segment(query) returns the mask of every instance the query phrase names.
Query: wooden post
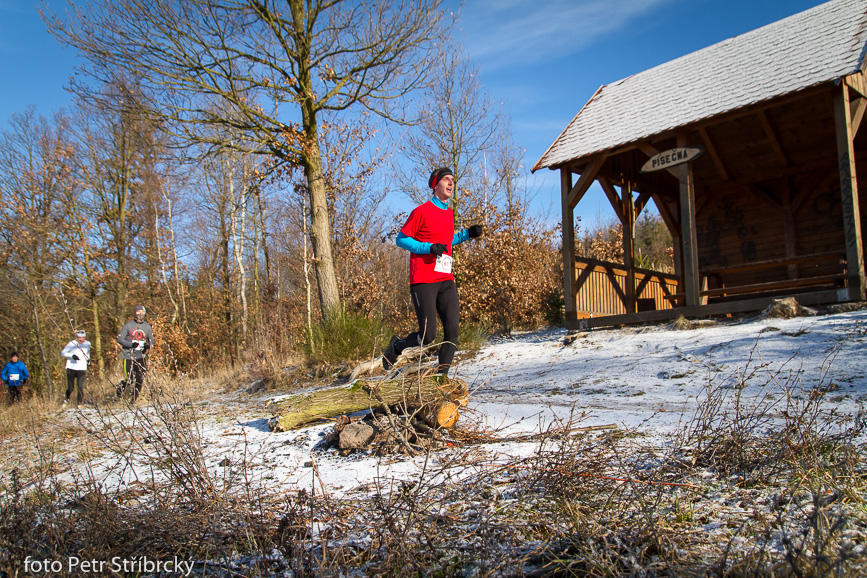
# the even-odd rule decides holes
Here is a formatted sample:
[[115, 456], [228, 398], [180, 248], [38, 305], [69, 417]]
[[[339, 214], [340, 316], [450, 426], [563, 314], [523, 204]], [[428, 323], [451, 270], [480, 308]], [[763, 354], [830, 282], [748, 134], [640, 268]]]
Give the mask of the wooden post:
[[626, 179], [621, 188], [622, 206], [623, 249], [626, 274], [625, 282], [626, 308], [626, 313], [635, 313], [637, 299], [635, 283], [634, 240], [635, 209], [631, 183]]
[[847, 260], [849, 300], [858, 301], [865, 299], [865, 272], [861, 232], [861, 223], [853, 141], [854, 136], [851, 123], [851, 110], [848, 84], [843, 83], [834, 96], [834, 107], [839, 170], [841, 187], [843, 222]]
[[[794, 258], [796, 255], [796, 241], [794, 217], [791, 201], [791, 185], [789, 177], [785, 177], [781, 179], [780, 196], [783, 214], [786, 258]], [[791, 264], [787, 267], [789, 279], [797, 279], [799, 275], [799, 266], [796, 264]]]
[[577, 325], [577, 301], [574, 283], [576, 276], [576, 271], [574, 237], [574, 211], [569, 202], [569, 196], [572, 189], [572, 174], [567, 168], [560, 168], [561, 186], [562, 212], [562, 247], [563, 269], [563, 292], [565, 308], [565, 320], [567, 328], [574, 329]]
[[565, 321], [568, 329], [578, 329], [577, 309], [576, 266], [574, 244], [574, 208], [582, 198], [596, 178], [607, 157], [607, 154], [600, 154], [591, 161], [582, 171], [578, 182], [572, 187], [572, 173], [565, 167], [561, 168], [562, 227], [563, 247]]
[[[675, 276], [679, 279], [683, 279], [682, 268], [683, 259], [682, 261], [681, 227], [678, 218], [679, 216], [675, 209], [674, 203], [669, 204], [668, 200], [659, 194], [654, 194], [652, 197], [662, 218], [672, 237], [673, 259]], [[679, 291], [683, 290], [682, 286]]]
[[[692, 164], [688, 162], [679, 165], [681, 223], [683, 255], [684, 294], [687, 307], [700, 305], [700, 284], [699, 280], [695, 200], [695, 187]], [[677, 135], [677, 147], [688, 147], [686, 135]]]

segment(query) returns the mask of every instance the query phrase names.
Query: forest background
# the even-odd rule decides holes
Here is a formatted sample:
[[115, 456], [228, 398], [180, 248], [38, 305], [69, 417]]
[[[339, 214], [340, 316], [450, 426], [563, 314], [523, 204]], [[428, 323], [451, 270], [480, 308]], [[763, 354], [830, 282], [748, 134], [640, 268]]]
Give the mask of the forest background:
[[[524, 151], [512, 134], [509, 116], [481, 85], [477, 67], [451, 35], [453, 20], [437, 0], [379, 1], [372, 12], [358, 4], [220, 2], [89, 2], [80, 13], [43, 14], [51, 33], [87, 58], [86, 72], [73, 83], [74, 105], [45, 117], [31, 107], [14, 114], [0, 133], [0, 198], [6, 225], [0, 233], [0, 327], [6, 354], [16, 349], [31, 369], [34, 392], [46, 398], [59, 397], [64, 364], [58, 353], [77, 329], [85, 329], [93, 346], [93, 372], [111, 378], [117, 370], [116, 334], [136, 303], [145, 304], [158, 341], [151, 359], [157, 368], [199, 376], [257, 359], [277, 368], [296, 361], [336, 363], [377, 356], [391, 334], [411, 330], [416, 322], [408, 291], [408, 255], [394, 245], [394, 236], [407, 217], [405, 207], [429, 199], [426, 181], [431, 168], [450, 165], [456, 174], [456, 228], [483, 222], [486, 236], [456, 248], [456, 274], [461, 300], [462, 332], [481, 334], [533, 328], [562, 322], [562, 274], [559, 216], [533, 214], [528, 207], [533, 192], [525, 189]], [[656, 214], [646, 211], [636, 224], [637, 258], [641, 267], [671, 271], [670, 237]], [[577, 223], [577, 255], [622, 262], [620, 224], [600, 219], [595, 224]], [[386, 202], [397, 192], [407, 200], [405, 206]]]

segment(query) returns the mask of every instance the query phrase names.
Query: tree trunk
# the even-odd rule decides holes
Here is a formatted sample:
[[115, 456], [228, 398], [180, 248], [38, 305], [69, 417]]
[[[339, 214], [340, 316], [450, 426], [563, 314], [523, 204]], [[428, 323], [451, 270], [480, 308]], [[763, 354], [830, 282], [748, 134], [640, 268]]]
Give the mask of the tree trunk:
[[96, 359], [100, 377], [104, 377], [104, 360], [102, 354], [101, 331], [99, 316], [99, 303], [96, 286], [90, 259], [90, 249], [88, 245], [82, 261], [88, 285], [87, 289], [89, 298], [91, 303], [91, 311], [94, 329], [93, 334], [93, 351], [91, 355], [91, 360]]
[[167, 279], [166, 266], [161, 253], [161, 249], [159, 243], [159, 234], [160, 230], [158, 213], [154, 213], [154, 219], [155, 237], [157, 241], [155, 248], [159, 267], [161, 280], [164, 286], [168, 296], [173, 306], [173, 314], [171, 320], [171, 324], [175, 324], [177, 321], [179, 316], [180, 310], [178, 303], [172, 293], [172, 288]]
[[118, 180], [115, 184], [115, 205], [117, 209], [117, 221], [114, 226], [116, 232], [114, 236], [117, 276], [115, 291], [115, 304], [114, 316], [120, 325], [127, 305], [126, 301], [128, 290], [127, 265], [128, 243], [127, 218], [127, 212], [130, 192], [129, 188], [132, 170], [130, 166], [129, 149], [130, 144], [125, 130], [120, 136], [121, 140], [119, 153], [122, 166]]
[[278, 432], [291, 430], [318, 420], [378, 407], [384, 405], [404, 405], [407, 412], [417, 411], [427, 420], [442, 418], [450, 424], [435, 423], [442, 427], [450, 427], [457, 418], [457, 407], [465, 406], [468, 401], [468, 389], [466, 383], [459, 379], [453, 379], [440, 375], [389, 381], [357, 381], [348, 387], [331, 388], [297, 396], [279, 404], [279, 412], [275, 428]]
[[234, 333], [232, 324], [231, 279], [229, 267], [230, 262], [229, 241], [229, 236], [228, 227], [226, 221], [226, 202], [224, 201], [220, 216], [220, 229], [221, 265], [223, 281], [223, 299], [227, 338], [226, 345], [230, 360], [230, 364], [234, 367], [235, 353], [233, 345], [233, 337]]
[[170, 239], [173, 264], [173, 270], [176, 292], [180, 301], [181, 309], [181, 325], [189, 334], [189, 328], [187, 322], [187, 313], [185, 299], [185, 289], [181, 280], [177, 255], [175, 235], [173, 224], [173, 208], [170, 200], [167, 196], [168, 212]]
[[297, 56], [300, 68], [297, 80], [298, 86], [299, 105], [302, 113], [302, 126], [304, 138], [302, 158], [310, 201], [311, 217], [310, 238], [314, 253], [314, 264], [320, 301], [320, 308], [323, 322], [340, 312], [340, 298], [332, 251], [331, 227], [327, 201], [327, 193], [323, 174], [316, 105], [317, 97], [313, 87], [310, 56], [311, 52], [311, 40], [306, 34], [310, 16], [307, 11], [309, 4], [299, 0], [288, 0], [294, 24]]
[[327, 196], [321, 163], [320, 148], [315, 117], [314, 115], [306, 129], [309, 141], [309, 151], [305, 161], [305, 173], [307, 177], [311, 211], [311, 221], [310, 236], [314, 254], [314, 268], [317, 280], [322, 319], [326, 320], [340, 311], [341, 306], [332, 250], [330, 221], [327, 203]]
[[265, 276], [265, 281], [268, 286], [270, 286], [272, 281], [271, 274], [270, 256], [268, 248], [267, 237], [267, 216], [264, 205], [261, 198], [261, 194], [257, 186], [256, 193], [256, 197], [261, 230], [261, 244], [264, 262]]
[[309, 276], [309, 266], [307, 246], [307, 239], [308, 235], [306, 207], [306, 203], [302, 200], [302, 215], [303, 237], [303, 270], [305, 282], [306, 294], [306, 304], [307, 328], [311, 351], [315, 354], [316, 348], [313, 331], [312, 322], [311, 287]]
[[252, 275], [253, 287], [252, 314], [254, 321], [254, 326], [257, 330], [261, 328], [260, 307], [261, 296], [259, 252], [260, 252], [260, 236], [259, 215], [255, 206], [251, 213], [253, 232], [252, 269]]
[[99, 310], [98, 301], [95, 295], [91, 294], [91, 307], [93, 320], [94, 330], [93, 354], [91, 356], [91, 360], [96, 359], [100, 378], [103, 378], [105, 373], [104, 360], [102, 354], [101, 332], [99, 317]]
[[33, 295], [31, 299], [31, 306], [34, 322], [35, 335], [41, 358], [46, 388], [46, 392], [43, 392], [43, 396], [50, 399], [53, 389], [53, 382], [51, 376], [51, 369], [48, 363], [45, 349], [44, 340], [38, 310], [38, 295]]
[[246, 234], [246, 192], [242, 184], [237, 203], [232, 196], [232, 206], [230, 214], [230, 230], [232, 238], [233, 248], [238, 280], [238, 295], [242, 308], [241, 316], [242, 334], [241, 348], [245, 349], [247, 345], [248, 321], [248, 313], [246, 277], [246, 268], [244, 264], [244, 246]]
[[86, 255], [84, 261], [85, 269], [88, 281], [88, 285], [89, 297], [91, 301], [91, 310], [93, 321], [94, 332], [93, 351], [91, 356], [91, 360], [96, 359], [100, 377], [104, 377], [105, 368], [102, 353], [101, 330], [99, 315], [99, 302], [88, 255]]

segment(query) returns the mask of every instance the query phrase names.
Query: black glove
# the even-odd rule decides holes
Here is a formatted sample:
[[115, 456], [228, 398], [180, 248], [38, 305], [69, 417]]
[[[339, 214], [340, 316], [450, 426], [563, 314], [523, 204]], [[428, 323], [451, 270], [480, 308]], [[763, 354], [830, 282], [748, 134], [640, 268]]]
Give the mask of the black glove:
[[437, 243], [430, 245], [430, 253], [439, 256], [446, 252], [447, 247], [444, 244]]
[[141, 342], [137, 341], [132, 341], [132, 349], [137, 350], [139, 350], [141, 347]]
[[483, 235], [483, 225], [477, 224], [469, 227], [468, 232], [470, 238], [475, 238], [479, 237]]
[[78, 354], [73, 354], [71, 357], [71, 359], [75, 361], [79, 361], [81, 359], [76, 355]]

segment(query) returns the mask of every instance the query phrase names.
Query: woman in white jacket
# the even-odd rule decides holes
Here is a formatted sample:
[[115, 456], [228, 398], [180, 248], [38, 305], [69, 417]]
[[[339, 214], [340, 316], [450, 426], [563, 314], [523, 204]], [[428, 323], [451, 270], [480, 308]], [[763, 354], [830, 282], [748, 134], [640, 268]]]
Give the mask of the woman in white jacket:
[[61, 352], [61, 356], [67, 359], [66, 365], [67, 383], [68, 385], [65, 396], [64, 404], [68, 403], [77, 381], [78, 390], [77, 397], [77, 404], [82, 403], [84, 394], [84, 386], [86, 379], [88, 363], [90, 358], [90, 350], [91, 346], [90, 342], [86, 340], [86, 333], [82, 330], [76, 331], [76, 338], [68, 343]]

